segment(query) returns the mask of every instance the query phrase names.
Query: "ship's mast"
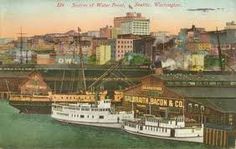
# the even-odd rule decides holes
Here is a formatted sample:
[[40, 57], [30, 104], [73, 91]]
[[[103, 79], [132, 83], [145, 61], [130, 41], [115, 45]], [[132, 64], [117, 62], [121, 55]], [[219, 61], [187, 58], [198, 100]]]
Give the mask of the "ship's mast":
[[17, 34], [20, 34], [20, 64], [23, 64], [23, 53], [22, 55], [23, 49], [23, 34], [27, 34], [22, 32], [22, 26], [20, 29], [20, 33]]
[[224, 71], [224, 67], [222, 61], [222, 53], [221, 49], [220, 40], [218, 28], [216, 28], [217, 41], [218, 45], [217, 48], [218, 48], [219, 62], [220, 68], [222, 72]]
[[[76, 45], [77, 48], [79, 43], [79, 51], [80, 67], [80, 75], [79, 73], [80, 78], [78, 79], [82, 80], [82, 83], [79, 85], [82, 85], [82, 90], [85, 91], [86, 91], [87, 88], [86, 83], [84, 68], [84, 66], [83, 55], [82, 48], [81, 43], [82, 45], [81, 37], [81, 33], [80, 35], [81, 30], [78, 26], [78, 35], [76, 37], [76, 41], [75, 39]], [[77, 87], [77, 92], [78, 90], [78, 88], [79, 84]]]

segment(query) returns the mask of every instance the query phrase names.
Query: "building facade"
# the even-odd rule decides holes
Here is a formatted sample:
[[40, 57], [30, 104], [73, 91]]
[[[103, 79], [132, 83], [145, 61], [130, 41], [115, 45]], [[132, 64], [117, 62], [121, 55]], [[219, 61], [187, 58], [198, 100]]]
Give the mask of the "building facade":
[[106, 26], [102, 28], [100, 28], [100, 37], [104, 37], [110, 39], [108, 38], [112, 38], [112, 26], [107, 26], [109, 25]]
[[111, 46], [109, 45], [101, 45], [97, 47], [96, 50], [96, 63], [100, 65], [102, 65], [106, 63], [111, 60]]
[[108, 38], [103, 37], [99, 37], [99, 38], [94, 37], [92, 40], [92, 49], [90, 54], [88, 55], [96, 55], [96, 48], [100, 46], [101, 45], [107, 45], [108, 43]]
[[43, 65], [54, 64], [55, 63], [55, 59], [50, 55], [52, 54], [37, 54], [36, 57], [36, 63], [39, 64], [45, 64]]
[[87, 34], [87, 36], [99, 38], [100, 36], [100, 31], [88, 31]]
[[122, 23], [120, 28], [121, 30], [121, 34], [127, 34], [142, 35], [149, 35], [150, 33], [150, 20], [148, 19], [138, 19], [140, 20], [135, 20], [127, 21]]
[[48, 95], [48, 92], [51, 91], [51, 90], [44, 80], [40, 73], [31, 73], [26, 81], [21, 83], [19, 86], [21, 94], [26, 95]]
[[225, 29], [236, 29], [236, 23], [233, 21], [229, 22], [226, 22], [226, 26]]
[[116, 39], [115, 44], [116, 44], [115, 46], [115, 50], [114, 52], [115, 56], [115, 60], [119, 60], [123, 58], [124, 58], [124, 57], [126, 53], [130, 53], [133, 52], [133, 39]]

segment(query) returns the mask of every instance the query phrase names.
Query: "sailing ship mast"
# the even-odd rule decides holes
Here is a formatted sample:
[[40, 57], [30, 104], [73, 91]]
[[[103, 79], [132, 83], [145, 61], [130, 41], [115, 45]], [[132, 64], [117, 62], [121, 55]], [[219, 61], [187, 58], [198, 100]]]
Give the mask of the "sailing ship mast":
[[224, 67], [222, 61], [222, 55], [220, 41], [219, 32], [217, 27], [216, 29], [217, 41], [218, 45], [217, 48], [218, 48], [219, 62], [220, 68], [222, 72], [224, 71]]
[[[22, 26], [20, 29], [20, 33], [17, 34], [20, 34], [20, 64], [23, 64], [23, 35], [27, 33], [23, 33], [22, 30]], [[28, 60], [28, 56], [27, 57], [27, 62]], [[27, 53], [25, 54], [29, 55]]]
[[81, 30], [78, 26], [78, 33], [75, 37], [75, 41], [76, 45], [77, 48], [79, 43], [79, 53], [80, 67], [79, 80], [82, 80], [82, 82], [79, 81], [77, 87], [77, 92], [79, 89], [79, 85], [81, 85], [83, 91], [86, 91], [87, 89], [85, 76], [84, 67], [83, 55], [82, 48], [81, 43], [82, 45], [81, 37], [81, 33], [80, 35]]
[[79, 42], [79, 51], [80, 63], [80, 67], [82, 75], [83, 85], [83, 89], [86, 90], [87, 89], [86, 84], [85, 76], [84, 67], [83, 55], [82, 51], [81, 40], [81, 35], [80, 34], [81, 30], [78, 26], [78, 30]]

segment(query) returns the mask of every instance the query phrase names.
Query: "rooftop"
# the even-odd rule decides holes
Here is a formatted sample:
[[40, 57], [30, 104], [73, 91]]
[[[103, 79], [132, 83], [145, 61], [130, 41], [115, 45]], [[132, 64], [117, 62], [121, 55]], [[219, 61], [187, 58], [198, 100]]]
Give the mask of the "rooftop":
[[170, 90], [176, 93], [185, 97], [186, 99], [191, 100], [194, 102], [202, 104], [210, 107], [216, 110], [223, 112], [232, 113], [236, 113], [236, 107], [235, 109], [236, 101], [236, 88], [227, 88], [209, 87], [171, 87]]
[[218, 73], [219, 74], [212, 72], [208, 72], [210, 73], [187, 73], [172, 73], [164, 74], [160, 76], [161, 75], [156, 75], [154, 74], [153, 76], [160, 78], [166, 81], [236, 81], [236, 74], [234, 73], [224, 73], [226, 74], [220, 73], [222, 74]]

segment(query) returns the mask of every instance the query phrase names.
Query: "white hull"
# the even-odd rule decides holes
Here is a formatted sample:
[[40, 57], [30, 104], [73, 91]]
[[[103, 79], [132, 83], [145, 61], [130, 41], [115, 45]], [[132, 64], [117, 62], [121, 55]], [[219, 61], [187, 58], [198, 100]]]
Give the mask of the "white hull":
[[114, 128], [121, 128], [122, 124], [120, 123], [101, 123], [87, 122], [73, 121], [61, 119], [53, 118], [56, 120], [61, 122], [74, 124], [81, 125], [92, 126], [99, 127]]
[[180, 141], [187, 142], [203, 143], [203, 137], [177, 137], [179, 138], [175, 137], [167, 137], [154, 135], [146, 134], [140, 132], [136, 132], [128, 130], [123, 128], [124, 131], [128, 133], [141, 136], [153, 138], [163, 139], [170, 140]]
[[129, 112], [122, 111], [120, 112], [116, 112], [112, 110], [110, 100], [103, 100], [105, 101], [100, 101], [98, 105], [93, 105], [85, 103], [81, 104], [82, 103], [76, 104], [65, 105], [61, 104], [53, 104], [52, 107], [52, 112], [51, 117], [59, 121], [65, 122], [68, 123], [84, 125], [101, 127], [116, 128], [121, 128], [123, 120], [127, 120], [125, 119], [132, 120], [134, 117], [134, 113], [133, 111]]

